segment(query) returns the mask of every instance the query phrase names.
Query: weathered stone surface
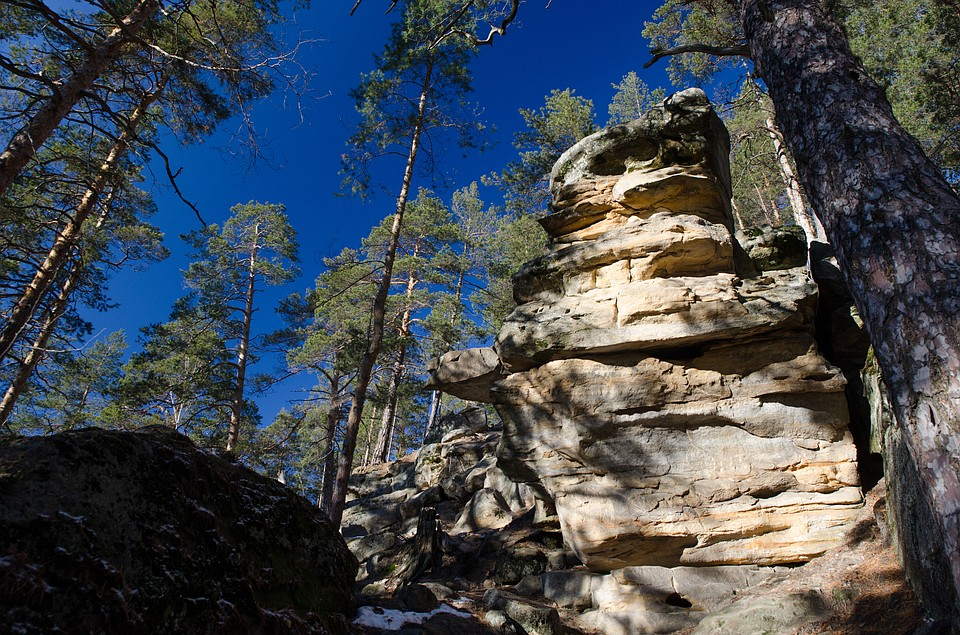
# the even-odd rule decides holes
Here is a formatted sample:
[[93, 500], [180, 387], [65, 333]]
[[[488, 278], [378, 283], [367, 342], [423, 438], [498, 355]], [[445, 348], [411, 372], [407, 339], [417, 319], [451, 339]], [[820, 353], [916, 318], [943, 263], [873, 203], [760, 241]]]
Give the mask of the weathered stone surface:
[[450, 533], [455, 534], [478, 531], [488, 529], [499, 529], [509, 524], [513, 517], [510, 509], [500, 492], [494, 489], [485, 488], [476, 491], [466, 505]]
[[842, 376], [818, 355], [808, 334], [801, 332], [776, 340], [761, 340], [734, 347], [721, 343], [692, 359], [668, 361], [654, 357], [557, 360], [497, 383], [495, 394], [507, 428], [498, 452], [501, 468], [521, 466], [512, 476], [538, 478], [554, 498], [566, 541], [588, 566], [606, 570], [634, 564], [708, 564], [801, 562], [815, 556], [837, 541], [860, 504], [854, 449], [847, 432]]
[[592, 592], [603, 576], [594, 573], [583, 571], [557, 571], [544, 573], [540, 578], [542, 595], [561, 607], [581, 610], [589, 608], [593, 605], [593, 599]]
[[759, 270], [768, 271], [804, 266], [807, 260], [808, 249], [805, 234], [800, 226], [793, 225], [774, 228], [767, 226], [754, 230], [738, 239]]
[[748, 338], [783, 330], [801, 328], [812, 323], [816, 302], [816, 288], [802, 268], [775, 272], [765, 276], [741, 280], [733, 274], [717, 274], [712, 276], [664, 278], [634, 281], [618, 287], [595, 288], [578, 295], [566, 295], [551, 301], [533, 301], [520, 306], [508, 316], [497, 338], [496, 346], [506, 370], [517, 372], [557, 359], [627, 351], [687, 348], [724, 340]]
[[490, 384], [502, 376], [502, 369], [496, 352], [490, 346], [449, 352], [434, 360], [427, 367], [429, 378], [424, 387], [430, 390], [440, 390], [465, 400], [490, 403], [489, 390]]
[[561, 156], [550, 175], [554, 213], [540, 222], [552, 237], [560, 239], [602, 220], [608, 212], [647, 215], [661, 211], [694, 213], [721, 223], [728, 219], [729, 195], [728, 135], [702, 90], [692, 89], [673, 95], [640, 119], [602, 130], [580, 141]]
[[186, 438], [164, 427], [136, 433], [90, 429], [41, 438], [5, 437], [0, 442], [0, 524], [4, 553], [0, 561], [0, 620], [11, 632], [220, 633], [269, 632], [301, 633], [346, 632], [345, 623], [338, 629], [335, 613], [351, 613], [357, 563], [336, 531], [318, 509], [279, 483], [199, 450]]
[[514, 279], [514, 295], [519, 304], [539, 300], [546, 302], [568, 295], [582, 294], [592, 289], [618, 287], [636, 281], [664, 277], [729, 272], [734, 270], [731, 237], [726, 227], [689, 215], [672, 215], [660, 213], [644, 220], [632, 217], [617, 232], [610, 232], [597, 239], [560, 247], [525, 265]]
[[708, 616], [692, 631], [692, 635], [741, 635], [745, 633], [777, 633], [794, 632], [805, 624], [816, 620], [828, 612], [823, 600], [818, 594], [792, 594], [782, 597], [769, 597], [744, 604], [736, 604], [727, 609]]
[[517, 623], [530, 635], [561, 635], [565, 632], [556, 609], [541, 605], [508, 592], [492, 589], [484, 593], [483, 602], [489, 609], [501, 611]]

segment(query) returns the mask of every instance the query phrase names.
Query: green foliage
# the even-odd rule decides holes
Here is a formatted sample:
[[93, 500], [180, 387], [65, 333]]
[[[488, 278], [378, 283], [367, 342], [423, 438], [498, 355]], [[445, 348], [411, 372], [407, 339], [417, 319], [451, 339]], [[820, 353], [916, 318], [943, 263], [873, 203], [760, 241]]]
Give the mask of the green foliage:
[[[651, 41], [651, 51], [666, 50], [686, 45], [699, 44], [717, 47], [730, 47], [740, 45], [743, 41], [738, 11], [734, 3], [723, 0], [667, 0], [655, 11], [652, 21], [645, 23], [642, 35]], [[701, 86], [711, 81], [719, 71], [741, 64], [740, 58], [711, 56], [703, 53], [686, 53], [670, 56], [668, 70], [672, 84], [677, 87], [690, 85]]]
[[768, 96], [753, 82], [744, 82], [738, 96], [731, 103], [725, 115], [725, 123], [730, 134], [731, 146], [730, 164], [734, 206], [745, 227], [758, 227], [762, 225], [780, 226], [794, 221], [790, 205], [784, 192], [785, 186], [766, 121], [773, 119], [773, 106]]
[[498, 224], [496, 231], [491, 237], [490, 252], [493, 256], [487, 266], [487, 278], [485, 287], [477, 292], [474, 297], [474, 302], [482, 307], [483, 323], [491, 334], [498, 332], [505, 318], [515, 308], [516, 303], [513, 297], [512, 278], [523, 264], [542, 254], [547, 242], [547, 235], [532, 216], [503, 217]]
[[843, 19], [851, 46], [873, 78], [884, 87], [898, 119], [907, 130], [920, 141], [928, 155], [942, 168], [953, 183], [960, 181], [960, 65], [955, 46], [960, 39], [960, 7], [956, 2], [923, 0], [899, 0], [895, 2], [882, 2], [878, 0], [847, 0], [836, 3], [838, 13]]
[[515, 134], [513, 144], [520, 154], [519, 160], [509, 163], [502, 172], [492, 174], [484, 179], [485, 184], [497, 186], [501, 189], [509, 212], [543, 215], [549, 203], [549, 176], [553, 166], [562, 154], [579, 140], [596, 131], [593, 101], [578, 96], [570, 89], [552, 91], [545, 99], [545, 105], [536, 110], [521, 108], [520, 113], [526, 128]]
[[51, 433], [91, 426], [119, 429], [126, 428], [129, 422], [117, 411], [115, 401], [122, 377], [122, 359], [127, 347], [124, 332], [118, 331], [84, 349], [55, 351], [51, 356], [48, 363], [21, 400], [18, 415], [11, 421], [11, 430], [21, 434], [36, 434]]
[[665, 90], [659, 87], [651, 91], [644, 81], [640, 79], [634, 71], [630, 71], [619, 83], [611, 85], [616, 91], [608, 108], [609, 117], [607, 126], [628, 122], [641, 116], [653, 106], [658, 104], [664, 100], [666, 96]]
[[153, 419], [185, 431], [203, 444], [221, 446], [230, 407], [239, 405], [248, 423], [242, 427], [249, 435], [259, 418], [255, 405], [241, 393], [247, 366], [255, 361], [261, 340], [251, 336], [252, 317], [257, 308], [254, 297], [264, 286], [285, 284], [296, 276], [297, 242], [281, 205], [251, 202], [231, 208], [231, 215], [222, 227], [213, 225], [184, 237], [194, 248], [194, 260], [184, 275], [185, 284], [194, 291], [175, 303], [170, 321], [143, 329], [142, 352], [133, 356], [127, 365], [123, 393], [123, 406], [145, 421]]
[[[432, 174], [444, 142], [452, 139], [462, 148], [482, 147], [484, 127], [466, 98], [472, 90], [472, 77], [468, 65], [477, 50], [461, 37], [446, 37], [437, 42], [439, 25], [447, 24], [461, 5], [451, 0], [408, 0], [402, 3], [403, 15], [394, 25], [384, 51], [375, 57], [375, 70], [362, 76], [359, 86], [350, 92], [360, 119], [347, 144], [348, 150], [342, 156], [343, 192], [366, 197], [371, 187], [370, 165], [374, 160], [391, 153], [407, 153], [415, 136], [422, 145], [420, 150], [429, 160], [419, 162]], [[430, 107], [424, 108], [422, 118], [417, 115], [420, 100], [426, 100]]]

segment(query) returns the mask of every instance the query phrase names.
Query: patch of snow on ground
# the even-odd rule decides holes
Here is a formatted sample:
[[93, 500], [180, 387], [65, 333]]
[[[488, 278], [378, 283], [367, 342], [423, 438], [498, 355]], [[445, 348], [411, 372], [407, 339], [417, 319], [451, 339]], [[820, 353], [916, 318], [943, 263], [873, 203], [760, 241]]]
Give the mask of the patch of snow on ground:
[[436, 609], [427, 613], [421, 613], [367, 606], [360, 607], [353, 623], [357, 625], [390, 630], [398, 630], [404, 625], [421, 624], [439, 613], [448, 613], [462, 617], [472, 617], [469, 613], [459, 611], [446, 604], [442, 604]]

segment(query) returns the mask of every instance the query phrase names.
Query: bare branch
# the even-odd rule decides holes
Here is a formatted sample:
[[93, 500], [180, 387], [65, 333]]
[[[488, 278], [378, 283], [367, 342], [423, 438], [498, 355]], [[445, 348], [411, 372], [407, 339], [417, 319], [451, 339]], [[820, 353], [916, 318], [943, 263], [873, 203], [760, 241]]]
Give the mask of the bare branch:
[[202, 218], [201, 214], [196, 205], [185, 198], [178, 185], [176, 179], [182, 171], [181, 167], [175, 172], [172, 171], [169, 159], [165, 153], [155, 144], [151, 144], [152, 149], [162, 158], [168, 179], [179, 199], [193, 211], [201, 224], [205, 227], [209, 224]]
[[643, 68], [647, 69], [662, 58], [687, 53], [701, 53], [719, 57], [728, 57], [737, 56], [750, 58], [750, 52], [749, 47], [745, 44], [726, 47], [721, 47], [699, 44], [688, 44], [666, 49], [651, 49], [652, 58], [648, 62], [644, 64]]

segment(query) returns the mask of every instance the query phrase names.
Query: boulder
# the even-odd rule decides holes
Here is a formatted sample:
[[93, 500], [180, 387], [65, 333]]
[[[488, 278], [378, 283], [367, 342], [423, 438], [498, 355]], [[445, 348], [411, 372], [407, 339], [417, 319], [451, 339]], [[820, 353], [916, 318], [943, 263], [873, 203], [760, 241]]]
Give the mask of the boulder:
[[450, 533], [455, 534], [478, 531], [488, 529], [499, 529], [509, 524], [513, 518], [510, 508], [499, 491], [485, 488], [476, 491], [462, 511]]
[[794, 225], [776, 227], [765, 226], [747, 231], [737, 238], [757, 268], [763, 271], [769, 271], [804, 266], [808, 258], [808, 248], [805, 233], [801, 227]]
[[4, 554], [0, 561], [0, 621], [14, 632], [232, 633], [243, 632], [278, 632], [295, 633], [346, 632], [342, 615], [353, 612], [353, 584], [358, 564], [337, 531], [317, 508], [278, 482], [201, 451], [185, 437], [169, 429], [157, 427], [134, 433], [88, 429], [44, 437], [5, 437], [0, 440], [0, 523]]
[[508, 617], [522, 627], [523, 631], [531, 635], [563, 635], [565, 630], [560, 620], [559, 614], [555, 608], [548, 607], [505, 591], [491, 589], [484, 594], [483, 601], [488, 608], [495, 611], [501, 611]]
[[489, 347], [447, 352], [426, 366], [429, 377], [423, 388], [442, 391], [468, 401], [489, 403], [489, 385], [501, 376], [501, 367], [495, 351]]

